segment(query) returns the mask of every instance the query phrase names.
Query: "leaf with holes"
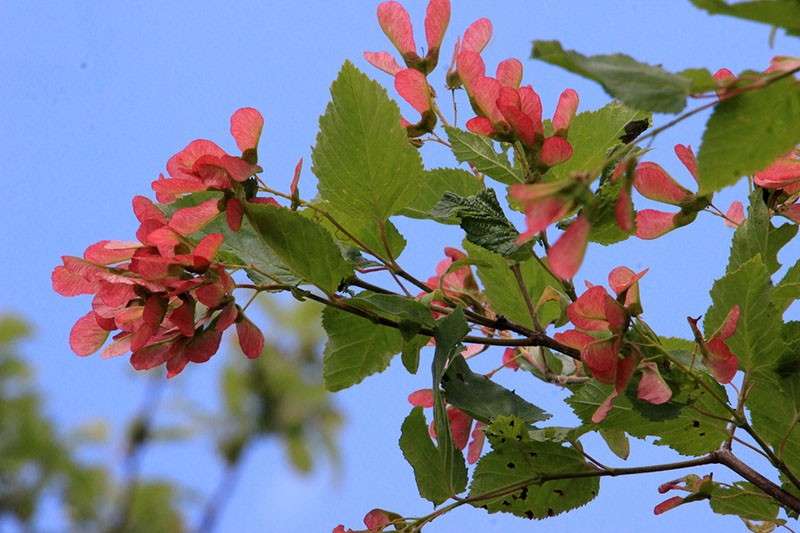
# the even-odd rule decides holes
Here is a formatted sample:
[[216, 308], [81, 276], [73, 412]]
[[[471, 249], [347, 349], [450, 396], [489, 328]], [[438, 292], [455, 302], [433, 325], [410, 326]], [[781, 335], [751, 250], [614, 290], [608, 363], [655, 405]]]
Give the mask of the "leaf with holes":
[[599, 490], [599, 477], [558, 479], [559, 475], [584, 474], [593, 470], [576, 450], [554, 442], [533, 440], [528, 434], [525, 423], [513, 417], [500, 417], [485, 430], [493, 451], [481, 458], [476, 467], [469, 493], [470, 503], [475, 506], [486, 509], [489, 513], [504, 512], [531, 519], [544, 519], [584, 505], [596, 497]]
[[[729, 416], [712, 393], [674, 371], [664, 376], [669, 381], [676, 381], [677, 392], [668, 403], [656, 405], [636, 399], [636, 388], [633, 383], [626, 392], [613, 399], [613, 407], [600, 424], [594, 424], [591, 420], [593, 414], [611, 393], [615, 387], [592, 380], [580, 386], [566, 401], [587, 427], [624, 431], [636, 438], [657, 437], [653, 444], [667, 446], [684, 455], [699, 456], [717, 449], [727, 437], [726, 429]], [[703, 380], [716, 397], [727, 400], [725, 389], [708, 376]]]
[[430, 212], [446, 192], [450, 192], [460, 196], [472, 196], [484, 189], [482, 181], [472, 173], [463, 169], [451, 168], [438, 168], [424, 171], [421, 180], [421, 185], [416, 197], [410, 204], [397, 214], [418, 219], [432, 219]]

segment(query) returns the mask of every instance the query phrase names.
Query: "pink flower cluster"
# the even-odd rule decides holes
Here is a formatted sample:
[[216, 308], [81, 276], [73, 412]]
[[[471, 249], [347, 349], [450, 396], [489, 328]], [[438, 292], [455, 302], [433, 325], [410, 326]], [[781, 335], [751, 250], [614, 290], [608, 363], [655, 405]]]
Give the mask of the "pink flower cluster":
[[161, 202], [172, 202], [181, 194], [206, 190], [223, 191], [223, 197], [209, 200], [197, 206], [178, 209], [169, 217], [150, 200], [139, 195], [133, 199], [133, 210], [140, 224], [136, 242], [101, 241], [86, 249], [83, 258], [64, 256], [52, 274], [53, 289], [66, 297], [93, 293], [92, 310], [77, 321], [70, 334], [70, 346], [77, 355], [87, 356], [100, 350], [114, 331], [113, 341], [102, 350], [102, 358], [114, 357], [130, 351], [132, 365], [140, 371], [166, 364], [168, 377], [177, 376], [189, 362], [205, 362], [218, 351], [223, 332], [234, 324], [242, 351], [250, 358], [258, 357], [263, 349], [264, 335], [246, 316], [232, 294], [236, 284], [216, 256], [224, 239], [223, 234], [213, 233], [198, 239], [191, 236], [227, 206], [229, 225], [238, 230], [242, 211], [232, 207], [233, 202], [245, 197], [240, 185], [259, 169], [255, 163], [255, 151], [263, 120], [255, 109], [241, 109], [234, 114], [231, 128], [243, 157], [229, 156], [211, 141], [198, 140], [170, 159], [167, 166], [171, 177], [158, 179], [153, 185]]

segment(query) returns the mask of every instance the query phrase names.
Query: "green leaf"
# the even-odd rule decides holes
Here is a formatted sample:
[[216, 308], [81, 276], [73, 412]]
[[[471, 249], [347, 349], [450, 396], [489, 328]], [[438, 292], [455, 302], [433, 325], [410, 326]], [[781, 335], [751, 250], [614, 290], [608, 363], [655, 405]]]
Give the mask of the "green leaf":
[[[513, 273], [510, 269], [510, 262], [500, 255], [466, 242], [463, 246], [471, 258], [482, 261], [476, 270], [492, 309], [496, 314], [504, 316], [514, 323], [525, 325], [531, 325], [531, 318], [520, 288]], [[520, 263], [520, 269], [527, 289], [534, 303], [538, 301], [551, 279], [542, 266], [536, 260], [530, 260]], [[542, 323], [546, 323], [545, 317], [540, 317]]]
[[610, 149], [620, 144], [620, 137], [625, 134], [625, 126], [633, 121], [638, 120], [651, 119], [650, 114], [626, 106], [619, 102], [612, 102], [597, 110], [583, 112], [576, 115], [570, 124], [569, 135], [569, 141], [573, 148], [573, 155], [569, 160], [550, 169], [546, 175], [547, 181], [554, 181], [566, 178], [577, 171], [593, 172], [595, 176], [599, 176], [604, 169], [605, 162]]
[[510, 163], [508, 157], [505, 153], [496, 153], [495, 148], [495, 142], [490, 138], [454, 128], [445, 126], [445, 130], [455, 156], [460, 163], [470, 163], [478, 171], [493, 179], [508, 185], [525, 182], [522, 171]]
[[750, 412], [753, 428], [772, 448], [775, 453], [796, 476], [800, 476], [800, 374], [795, 373], [783, 379], [773, 373], [762, 372], [752, 382], [752, 388], [747, 397], [745, 405]]
[[695, 6], [706, 11], [711, 14], [722, 14], [768, 24], [786, 29], [795, 34], [800, 33], [800, 4], [795, 0], [766, 0], [744, 1], [729, 4], [721, 0], [690, 0]]
[[626, 461], [630, 452], [630, 444], [627, 435], [624, 431], [600, 428], [599, 433], [610, 449], [616, 456]]
[[[599, 425], [591, 422], [592, 415], [613, 390], [613, 386], [602, 384], [593, 379], [580, 387], [567, 401], [585, 425], [593, 428], [624, 431], [636, 438], [657, 437], [653, 444], [667, 446], [684, 455], [699, 456], [717, 449], [727, 437], [726, 428], [729, 414], [707, 390], [695, 384], [684, 376], [672, 372], [662, 374], [670, 381], [677, 381], [677, 392], [669, 402], [661, 405], [655, 405], [636, 399], [636, 389], [632, 386], [623, 394], [613, 399], [613, 408]], [[725, 389], [708, 376], [705, 381], [718, 397], [727, 399]]]
[[455, 217], [459, 219], [461, 228], [465, 231], [467, 240], [484, 248], [507, 257], [512, 255], [524, 257], [530, 254], [528, 248], [522, 248], [515, 243], [520, 234], [506, 217], [492, 189], [486, 189], [475, 195], [465, 198], [447, 191], [431, 212], [433, 217], [444, 219]]
[[[210, 220], [208, 224], [191, 236], [198, 240], [212, 233], [220, 233], [225, 237], [218, 255], [228, 263], [245, 265], [245, 270], [249, 278], [256, 283], [263, 284], [276, 283], [290, 285], [298, 285], [303, 281], [279, 258], [269, 245], [261, 237], [247, 217], [243, 217], [239, 231], [235, 232], [230, 229], [224, 213], [221, 213]], [[198, 192], [180, 198], [172, 204], [159, 204], [159, 208], [168, 215], [180, 208], [194, 206], [211, 199], [221, 197], [220, 192]]]
[[401, 351], [401, 359], [404, 366], [409, 373], [416, 374], [419, 367], [420, 357], [420, 351], [429, 341], [429, 337], [418, 335], [411, 336], [405, 334], [403, 327], [403, 323], [401, 323], [402, 344]]
[[330, 392], [344, 389], [360, 382], [367, 376], [383, 371], [388, 367], [394, 355], [401, 351], [402, 343], [400, 332], [394, 328], [374, 324], [370, 320], [327, 306], [323, 312], [322, 324], [329, 337], [324, 350], [323, 375], [325, 386]]
[[[405, 249], [406, 241], [391, 221], [382, 221], [378, 223], [364, 219], [353, 218], [338, 212], [329, 202], [318, 202], [317, 206], [324, 210], [343, 226], [346, 232], [338, 228], [328, 219], [313, 209], [305, 209], [302, 214], [313, 220], [325, 228], [337, 242], [344, 246], [362, 251], [367, 247], [379, 257], [388, 260], [385, 243], [381, 235], [381, 228], [383, 228], [391, 257], [396, 260]], [[358, 245], [347, 233], [362, 243], [364, 247]]]
[[[586, 473], [592, 470], [577, 451], [554, 442], [532, 440], [525, 429], [526, 425], [514, 417], [501, 417], [485, 430], [493, 450], [480, 459], [476, 467], [469, 493], [472, 505], [486, 509], [489, 513], [504, 512], [531, 519], [543, 519], [584, 505], [597, 496], [599, 489], [599, 477], [592, 477], [543, 481], [542, 477]], [[492, 498], [483, 498], [484, 495], [497, 494], [498, 490], [506, 493]]]
[[771, 301], [772, 285], [769, 274], [759, 254], [715, 282], [710, 293], [713, 302], [705, 317], [704, 332], [708, 337], [721, 326], [731, 308], [735, 305], [740, 306], [740, 316], [735, 334], [725, 341], [730, 350], [738, 357], [739, 369], [746, 372], [753, 372], [772, 368], [786, 352], [786, 347], [781, 338], [781, 322], [777, 311]]
[[733, 238], [729, 262], [726, 272], [732, 272], [752, 258], [760, 254], [770, 274], [775, 273], [781, 266], [777, 258], [778, 253], [797, 233], [797, 224], [787, 223], [778, 228], [771, 225], [769, 211], [763, 200], [761, 189], [757, 189], [750, 194], [750, 204], [747, 218], [737, 229]]
[[639, 62], [629, 56], [621, 54], [586, 56], [574, 51], [565, 51], [559, 41], [540, 41], [536, 40], [532, 53], [532, 57], [561, 67], [571, 72], [595, 81], [601, 85], [609, 95], [637, 109], [654, 112], [676, 114], [684, 109], [691, 87], [691, 80], [679, 75], [670, 73], [660, 67], [654, 66]]
[[286, 265], [299, 277], [315, 285], [329, 294], [335, 293], [342, 280], [353, 275], [353, 268], [343, 257], [327, 231], [318, 224], [294, 211], [281, 207], [266, 205], [251, 204], [246, 207], [247, 218], [255, 229], [258, 236], [279, 258]]
[[623, 182], [622, 178], [613, 183], [609, 175], [609, 179], [603, 179], [595, 195], [596, 206], [592, 214], [592, 225], [588, 240], [604, 245], [608, 245], [623, 241], [629, 238], [634, 233], [628, 233], [620, 228], [616, 219], [616, 207]]
[[459, 350], [463, 338], [469, 333], [470, 329], [462, 310], [459, 306], [453, 312], [437, 321], [437, 325], [434, 331], [434, 337], [436, 345], [432, 366], [432, 385], [434, 401], [434, 428], [438, 443], [437, 447], [447, 476], [445, 480], [450, 488], [450, 494], [458, 494], [466, 488], [467, 480], [467, 470], [464, 458], [460, 451], [454, 446], [444, 399], [439, 385], [445, 372], [445, 368], [451, 359]]
[[777, 518], [780, 508], [776, 501], [751, 483], [739, 481], [728, 487], [723, 487], [715, 484], [709, 502], [712, 509], [716, 514], [733, 515], [738, 516], [744, 519], [774, 522]]
[[177, 488], [172, 484], [165, 482], [140, 482], [132, 486], [131, 505], [125, 525], [125, 531], [131, 533], [168, 532], [167, 531], [177, 532], [187, 531], [183, 518], [179, 512], [178, 507], [179, 496]]
[[471, 371], [463, 357], [458, 355], [450, 364], [442, 379], [442, 385], [444, 389], [447, 402], [481, 422], [490, 423], [502, 416], [513, 416], [528, 425], [549, 419], [550, 415], [538, 407], [526, 401], [515, 393], [496, 383], [485, 376]]
[[777, 311], [782, 315], [789, 306], [796, 300], [800, 299], [800, 260], [790, 267], [780, 282], [778, 282], [773, 290], [772, 299]]
[[320, 196], [331, 203], [337, 210], [356, 218], [381, 221], [402, 210], [416, 197], [420, 184], [422, 165], [419, 153], [408, 141], [406, 132], [400, 123], [400, 113], [396, 104], [390, 100], [384, 88], [376, 82], [368, 78], [348, 61], [344, 65], [331, 87], [332, 100], [320, 120], [320, 131], [312, 154], [313, 170], [319, 181]]
[[449, 168], [440, 168], [424, 171], [422, 178], [422, 183], [415, 199], [405, 208], [397, 214], [418, 219], [428, 219], [432, 218], [429, 213], [447, 191], [463, 197], [475, 195], [484, 188], [482, 181], [473, 174], [463, 169]]
[[708, 121], [698, 155], [699, 195], [711, 193], [733, 184], [744, 176], [748, 176], [764, 169], [800, 142], [800, 86], [793, 78], [789, 77], [771, 83], [765, 87], [742, 92], [721, 101]]
[[451, 487], [448, 482], [449, 474], [439, 452], [430, 437], [422, 407], [415, 407], [404, 421], [401, 427], [400, 447], [407, 462], [412, 466], [420, 495], [437, 505], [441, 504], [453, 495]]
[[689, 68], [678, 73], [678, 75], [690, 79], [692, 83], [690, 91], [693, 94], [703, 93], [715, 90], [718, 88], [718, 84], [709, 70], [704, 68]]

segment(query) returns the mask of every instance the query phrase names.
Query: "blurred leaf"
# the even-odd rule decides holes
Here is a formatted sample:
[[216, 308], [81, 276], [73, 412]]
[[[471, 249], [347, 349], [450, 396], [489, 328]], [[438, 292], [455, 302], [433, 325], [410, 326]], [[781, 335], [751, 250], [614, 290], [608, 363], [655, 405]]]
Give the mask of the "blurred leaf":
[[524, 423], [529, 425], [549, 419], [550, 415], [538, 407], [526, 401], [514, 392], [503, 387], [483, 375], [472, 372], [469, 368], [463, 356], [458, 355], [451, 362], [441, 381], [447, 402], [480, 421], [488, 424], [502, 416], [512, 416]]
[[448, 482], [449, 472], [445, 469], [446, 465], [442, 460], [442, 456], [430, 437], [426, 420], [421, 407], [415, 407], [402, 424], [399, 444], [405, 458], [412, 467], [420, 495], [437, 505], [441, 504], [453, 495], [453, 489]]
[[[501, 417], [485, 430], [493, 450], [480, 459], [474, 473], [469, 495], [472, 505], [486, 509], [490, 513], [505, 512], [530, 519], [544, 519], [584, 505], [596, 497], [599, 489], [599, 477], [553, 480], [542, 483], [538, 480], [539, 476], [589, 472], [591, 468], [577, 451], [554, 442], [532, 440], [525, 429], [526, 425], [514, 417]], [[512, 485], [530, 483], [518, 490], [494, 498], [476, 499]]]
[[790, 77], [773, 82], [762, 88], [742, 92], [724, 99], [717, 105], [707, 124], [698, 154], [699, 194], [703, 195], [720, 190], [739, 181], [742, 177], [751, 175], [766, 168], [779, 157], [800, 143], [800, 84]]
[[134, 485], [130, 512], [126, 522], [124, 532], [129, 533], [177, 533], [188, 530], [177, 507], [177, 496], [173, 485], [166, 482], [149, 482], [145, 483], [139, 482]]
[[0, 344], [9, 343], [23, 338], [29, 335], [31, 332], [30, 326], [20, 318], [15, 316], [5, 314], [7, 315], [0, 315]]
[[679, 75], [670, 73], [660, 67], [653, 66], [639, 62], [629, 56], [621, 54], [585, 56], [575, 51], [565, 51], [559, 41], [540, 41], [536, 40], [531, 57], [563, 68], [569, 71], [600, 83], [609, 95], [632, 107], [645, 111], [676, 114], [684, 109], [691, 87], [691, 80]]
[[[76, 525], [96, 523], [105, 518], [104, 514], [110, 503], [108, 499], [111, 492], [111, 487], [108, 477], [108, 473], [103, 467], [87, 468], [75, 468], [69, 470], [64, 488], [65, 492], [64, 497], [66, 501], [71, 523]], [[83, 529], [79, 526], [74, 529]]]
[[381, 221], [402, 210], [414, 200], [420, 187], [422, 171], [421, 159], [416, 149], [409, 143], [405, 129], [401, 126], [399, 108], [390, 99], [382, 86], [367, 77], [348, 61], [343, 66], [331, 88], [332, 99], [320, 121], [320, 130], [312, 154], [313, 170], [319, 181], [320, 196], [331, 203], [337, 210], [354, 218]]
[[298, 276], [317, 286], [328, 294], [334, 293], [342, 280], [353, 275], [353, 267], [346, 262], [328, 232], [319, 225], [297, 213], [285, 208], [268, 205], [251, 204], [246, 207], [247, 218], [252, 222], [260, 239]]
[[[310, 324], [319, 321], [319, 309], [316, 305], [303, 323], [289, 324], [280, 343], [268, 343], [262, 355], [254, 360], [239, 359], [226, 367], [221, 384], [223, 393], [224, 409], [221, 418], [222, 431], [218, 439], [218, 447], [225, 461], [232, 465], [238, 462], [246, 446], [256, 439], [265, 438], [279, 439], [283, 443], [289, 462], [301, 473], [309, 472], [320, 455], [319, 448], [323, 444], [331, 456], [336, 459], [334, 440], [341, 418], [329, 395], [321, 384], [322, 363], [320, 339], [312, 334], [309, 344], [305, 338], [294, 339], [295, 346], [286, 346], [287, 340], [308, 330]], [[301, 308], [306, 309], [306, 304], [294, 303], [284, 306], [282, 313], [288, 316], [295, 315]]]
[[795, 34], [800, 33], [800, 4], [795, 0], [765, 0], [743, 1], [730, 4], [722, 0], [690, 0], [695, 6], [706, 11], [711, 14], [722, 14], [753, 21], [760, 22], [787, 29], [790, 33]]
[[476, 171], [480, 172], [489, 177], [507, 185], [524, 182], [524, 177], [520, 169], [512, 165], [505, 153], [496, 153], [495, 148], [495, 142], [490, 138], [447, 126], [445, 128], [454, 156], [461, 163], [470, 163]]
[[424, 170], [422, 177], [422, 183], [415, 199], [405, 208], [397, 214], [418, 219], [428, 219], [432, 218], [429, 213], [447, 191], [460, 196], [473, 196], [483, 189], [483, 182], [473, 174], [463, 169], [451, 168], [439, 168], [431, 170]]

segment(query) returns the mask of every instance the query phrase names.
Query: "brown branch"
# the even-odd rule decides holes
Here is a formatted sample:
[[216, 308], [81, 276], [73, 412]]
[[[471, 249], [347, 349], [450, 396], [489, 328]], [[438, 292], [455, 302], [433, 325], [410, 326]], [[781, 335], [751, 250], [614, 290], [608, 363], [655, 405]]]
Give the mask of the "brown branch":
[[742, 461], [728, 450], [722, 449], [711, 454], [715, 462], [723, 465], [732, 470], [786, 507], [796, 512], [800, 513], [800, 499], [786, 491]]

